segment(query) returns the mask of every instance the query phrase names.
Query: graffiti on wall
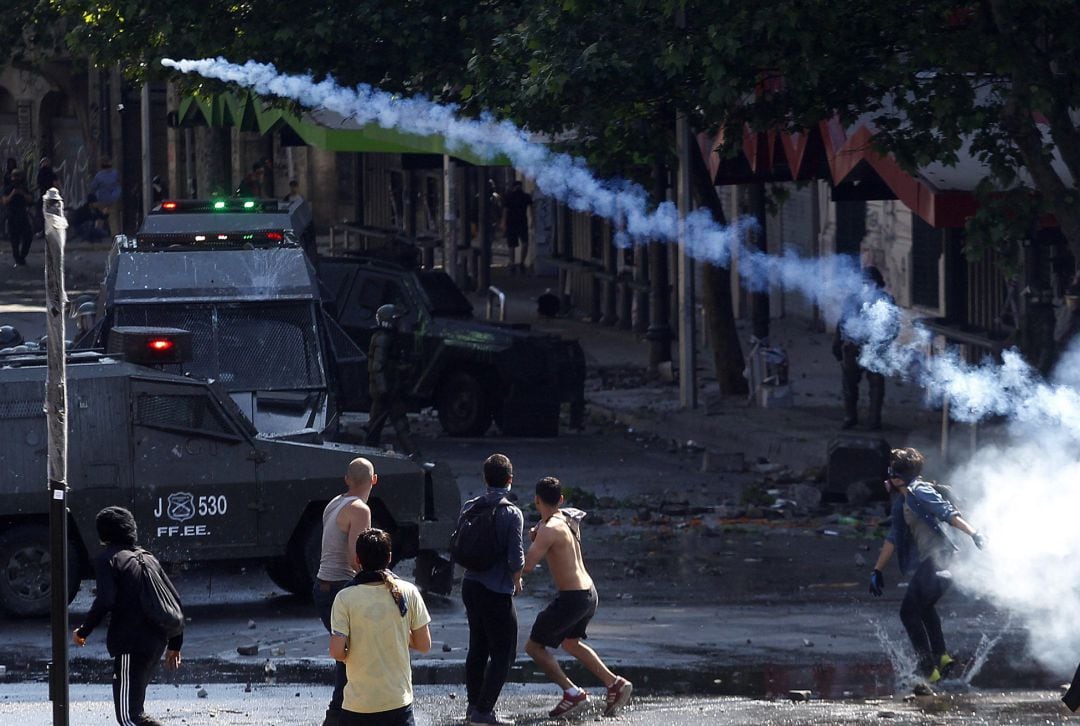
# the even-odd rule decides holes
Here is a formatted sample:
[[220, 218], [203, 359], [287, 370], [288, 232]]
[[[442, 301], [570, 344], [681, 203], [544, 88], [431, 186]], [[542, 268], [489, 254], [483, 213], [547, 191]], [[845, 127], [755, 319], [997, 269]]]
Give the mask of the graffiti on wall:
[[[89, 185], [90, 169], [89, 156], [85, 145], [78, 134], [62, 134], [54, 144], [51, 156], [53, 167], [59, 178], [62, 194], [70, 207], [85, 200]], [[36, 178], [40, 160], [40, 155], [34, 140], [21, 135], [17, 131], [0, 135], [0, 164], [10, 158], [15, 159], [18, 166], [25, 171], [27, 180], [32, 184]]]

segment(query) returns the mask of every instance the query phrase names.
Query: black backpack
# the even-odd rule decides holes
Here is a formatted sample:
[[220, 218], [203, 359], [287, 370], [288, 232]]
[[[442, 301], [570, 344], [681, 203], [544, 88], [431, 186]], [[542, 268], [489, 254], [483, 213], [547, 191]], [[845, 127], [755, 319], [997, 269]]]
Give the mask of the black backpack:
[[513, 504], [503, 496], [495, 502], [481, 498], [462, 511], [456, 528], [450, 536], [449, 551], [452, 560], [469, 570], [478, 571], [485, 571], [493, 567], [503, 554], [500, 550], [496, 529], [496, 517], [498, 508]]
[[140, 606], [145, 620], [153, 626], [164, 632], [166, 638], [171, 639], [184, 631], [184, 618], [178, 592], [163, 570], [157, 559], [148, 551], [138, 548], [133, 551], [132, 556], [138, 566]]

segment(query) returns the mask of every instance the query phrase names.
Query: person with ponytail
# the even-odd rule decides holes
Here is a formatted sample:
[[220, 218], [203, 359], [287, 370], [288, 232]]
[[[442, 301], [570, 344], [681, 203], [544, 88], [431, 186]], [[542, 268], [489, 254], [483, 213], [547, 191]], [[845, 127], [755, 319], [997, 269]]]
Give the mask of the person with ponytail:
[[409, 648], [425, 654], [431, 648], [430, 615], [418, 590], [413, 584], [398, 578], [390, 571], [391, 539], [387, 531], [371, 528], [360, 533], [356, 541], [356, 553], [359, 570], [351, 585], [344, 588], [335, 597], [331, 613], [330, 656], [346, 665], [347, 677], [340, 723], [344, 726], [414, 726], [412, 681]]

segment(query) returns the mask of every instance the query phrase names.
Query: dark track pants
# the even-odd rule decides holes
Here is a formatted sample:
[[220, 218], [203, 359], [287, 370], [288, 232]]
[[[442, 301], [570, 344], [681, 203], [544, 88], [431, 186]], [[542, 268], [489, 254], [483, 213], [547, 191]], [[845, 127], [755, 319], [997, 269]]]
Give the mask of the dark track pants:
[[470, 631], [469, 651], [466, 660], [466, 687], [468, 703], [481, 713], [493, 711], [516, 655], [518, 622], [513, 596], [494, 592], [476, 581], [465, 579], [462, 583], [462, 594]]
[[[332, 632], [331, 627], [331, 613], [334, 600], [340, 590], [349, 585], [349, 581], [328, 582], [317, 579], [313, 587], [313, 599], [319, 614], [320, 618], [328, 633]], [[347, 675], [345, 662], [335, 661], [334, 666], [334, 685], [328, 711], [340, 713], [342, 709], [344, 687], [347, 682]]]
[[906, 593], [901, 605], [900, 617], [918, 657], [920, 669], [926, 674], [930, 673], [936, 664], [935, 660], [947, 652], [940, 619], [935, 606], [951, 585], [951, 579], [941, 577], [936, 573], [941, 569], [930, 557], [920, 563], [908, 585]]
[[143, 713], [146, 689], [155, 670], [164, 653], [163, 648], [144, 652], [124, 653], [114, 657], [113, 686], [113, 698], [116, 718], [119, 726], [160, 726], [160, 722]]

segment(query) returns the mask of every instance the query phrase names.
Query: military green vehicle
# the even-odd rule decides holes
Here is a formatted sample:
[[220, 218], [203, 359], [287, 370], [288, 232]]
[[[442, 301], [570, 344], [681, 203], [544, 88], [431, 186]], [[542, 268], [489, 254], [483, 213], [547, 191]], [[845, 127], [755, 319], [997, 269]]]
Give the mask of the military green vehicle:
[[[128, 360], [98, 352], [72, 352], [68, 364], [70, 597], [74, 597], [83, 578], [93, 576], [91, 561], [98, 548], [94, 517], [104, 505], [123, 505], [134, 511], [142, 543], [167, 562], [264, 561], [271, 578], [287, 592], [309, 594], [319, 557], [322, 510], [332, 497], [344, 491], [343, 476], [349, 461], [360, 455], [372, 460], [380, 480], [370, 500], [374, 524], [393, 533], [395, 559], [416, 558], [417, 584], [434, 592], [449, 593], [452, 570], [437, 552], [445, 548], [460, 505], [458, 488], [447, 470], [368, 448], [325, 442], [312, 430], [276, 435], [261, 434], [219, 384], [130, 362], [144, 349], [145, 361], [183, 368], [183, 361], [162, 359], [159, 353], [178, 347], [184, 331], [121, 327], [112, 329], [111, 350], [128, 355]], [[43, 409], [45, 361], [41, 353], [0, 354], [0, 417], [6, 439], [0, 455], [0, 610], [19, 617], [47, 613], [50, 605], [46, 425]]]
[[375, 313], [382, 304], [392, 304], [405, 315], [398, 321], [405, 343], [402, 357], [410, 361], [406, 395], [416, 409], [434, 405], [445, 432], [457, 436], [483, 435], [494, 421], [504, 435], [553, 436], [558, 434], [561, 403], [569, 404], [571, 426], [580, 426], [584, 408], [585, 359], [579, 342], [533, 331], [527, 326], [476, 319], [470, 302], [447, 274], [440, 270], [422, 270], [378, 257], [360, 255], [336, 258], [320, 257], [316, 263], [319, 278], [324, 287], [325, 307], [345, 332], [365, 351], [376, 328]]

